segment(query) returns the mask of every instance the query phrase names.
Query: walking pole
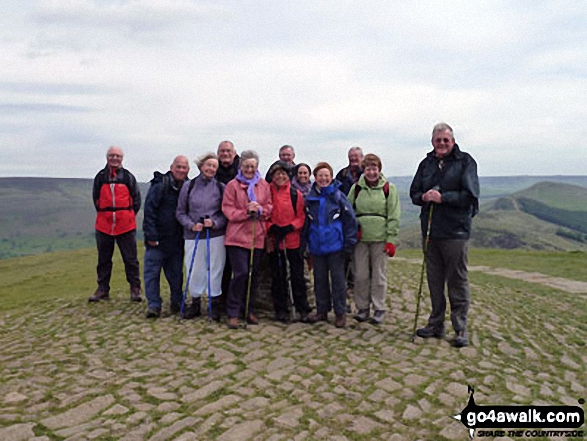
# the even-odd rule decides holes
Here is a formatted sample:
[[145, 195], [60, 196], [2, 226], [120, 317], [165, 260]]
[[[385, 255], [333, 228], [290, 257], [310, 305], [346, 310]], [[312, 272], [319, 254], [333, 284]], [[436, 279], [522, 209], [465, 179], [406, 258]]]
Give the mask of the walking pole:
[[430, 206], [428, 216], [428, 220], [425, 239], [423, 260], [421, 270], [419, 288], [417, 298], [417, 302], [416, 311], [413, 329], [411, 340], [413, 344], [415, 342], [417, 323], [419, 315], [420, 308], [421, 298], [423, 287], [424, 272], [429, 242], [429, 236], [432, 219], [433, 210], [434, 204], [430, 202]]
[[208, 313], [209, 321], [212, 322], [212, 305], [211, 282], [211, 258], [210, 253], [211, 255], [210, 244], [210, 228], [206, 228], [206, 233], [207, 255], [207, 272], [208, 306]]
[[286, 282], [287, 288], [291, 309], [291, 316], [292, 322], [295, 318], [295, 314], [294, 303], [293, 293], [291, 285], [291, 274], [290, 267], [288, 259], [288, 255], [286, 247], [286, 242], [285, 237], [282, 240], [284, 252], [285, 267], [286, 273]]
[[256, 220], [257, 222], [256, 213], [254, 213], [252, 219], [252, 239], [251, 244], [249, 264], [248, 281], [246, 297], [245, 314], [244, 329], [248, 328], [247, 327], [247, 323], [249, 311], [249, 308], [251, 289], [252, 273], [253, 267], [255, 238]]
[[200, 235], [200, 231], [197, 231], [196, 234], [193, 252], [192, 253], [188, 274], [185, 287], [183, 294], [182, 302], [180, 310], [180, 317], [183, 317], [186, 300], [186, 297], [192, 273], [195, 257], [198, 244]]

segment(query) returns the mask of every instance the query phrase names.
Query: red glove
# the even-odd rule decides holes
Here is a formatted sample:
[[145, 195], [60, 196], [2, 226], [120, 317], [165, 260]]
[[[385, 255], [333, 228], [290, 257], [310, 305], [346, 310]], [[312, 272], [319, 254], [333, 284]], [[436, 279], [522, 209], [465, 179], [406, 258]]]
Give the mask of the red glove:
[[357, 241], [361, 241], [362, 237], [362, 232], [361, 228], [358, 228], [357, 233]]
[[393, 257], [395, 255], [396, 249], [395, 245], [392, 243], [387, 242], [386, 245], [385, 243], [384, 251], [389, 257]]

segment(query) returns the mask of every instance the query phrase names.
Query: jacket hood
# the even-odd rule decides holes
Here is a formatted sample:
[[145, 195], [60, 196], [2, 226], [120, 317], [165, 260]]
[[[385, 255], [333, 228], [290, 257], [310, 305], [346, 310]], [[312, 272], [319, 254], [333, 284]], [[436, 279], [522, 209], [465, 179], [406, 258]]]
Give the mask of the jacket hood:
[[165, 175], [157, 171], [155, 171], [153, 175], [153, 177], [150, 182], [153, 184], [160, 182], [162, 182]]

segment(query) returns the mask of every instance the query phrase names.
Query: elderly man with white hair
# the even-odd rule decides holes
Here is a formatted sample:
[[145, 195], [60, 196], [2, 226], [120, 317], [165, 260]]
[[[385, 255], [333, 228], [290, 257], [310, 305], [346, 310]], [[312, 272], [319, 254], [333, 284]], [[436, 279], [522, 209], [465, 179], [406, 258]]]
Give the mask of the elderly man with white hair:
[[113, 146], [108, 149], [106, 156], [107, 164], [95, 177], [93, 187], [93, 200], [97, 213], [95, 225], [96, 242], [98, 252], [97, 281], [98, 287], [94, 293], [88, 300], [92, 302], [96, 302], [109, 299], [110, 283], [112, 267], [112, 259], [115, 243], [118, 245], [125, 266], [126, 278], [130, 286], [130, 300], [134, 302], [141, 302], [141, 287], [137, 254], [136, 237], [136, 214], [141, 206], [141, 195], [135, 178], [129, 171], [122, 167], [124, 154], [121, 148]]
[[417, 330], [416, 335], [422, 338], [443, 338], [445, 334], [446, 288], [451, 310], [451, 321], [456, 334], [451, 343], [457, 347], [467, 346], [469, 342], [467, 332], [467, 317], [470, 299], [467, 264], [468, 245], [472, 226], [472, 219], [478, 211], [478, 202], [480, 191], [476, 162], [469, 154], [461, 151], [455, 140], [452, 127], [445, 123], [439, 123], [434, 127], [431, 140], [433, 149], [420, 164], [411, 185], [410, 194], [413, 204], [421, 206], [421, 227], [423, 238], [428, 283], [432, 307], [427, 326]]

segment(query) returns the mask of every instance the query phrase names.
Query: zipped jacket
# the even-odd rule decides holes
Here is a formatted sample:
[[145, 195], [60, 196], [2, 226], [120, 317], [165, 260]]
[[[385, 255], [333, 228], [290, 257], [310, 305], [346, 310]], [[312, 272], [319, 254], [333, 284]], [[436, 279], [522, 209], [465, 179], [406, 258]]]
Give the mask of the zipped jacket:
[[184, 228], [184, 238], [188, 240], [194, 240], [197, 234], [192, 229], [194, 225], [209, 216], [213, 224], [210, 233], [210, 237], [213, 238], [224, 235], [226, 231], [227, 220], [222, 211], [222, 202], [225, 185], [217, 181], [215, 177], [211, 179], [206, 178], [202, 173], [190, 181], [185, 183], [182, 187], [179, 197], [176, 213], [177, 219]]
[[[363, 174], [358, 182], [351, 187], [348, 197], [350, 203], [353, 207], [361, 230], [361, 242], [386, 242], [397, 244], [399, 229], [400, 215], [401, 211], [399, 197], [396, 188], [393, 184], [388, 183], [389, 191], [387, 197], [385, 195], [384, 186], [388, 182], [384, 175], [380, 173], [377, 183], [372, 187], [367, 184]], [[361, 189], [357, 193], [357, 188]]]
[[364, 171], [360, 167], [358, 170], [358, 176], [356, 182], [351, 171], [351, 167], [347, 166], [340, 170], [337, 174], [335, 178], [340, 184], [339, 190], [346, 196], [348, 196], [351, 186], [356, 183]]
[[351, 252], [357, 241], [357, 234], [358, 224], [351, 206], [345, 195], [338, 188], [341, 184], [335, 180], [327, 187], [319, 188], [315, 182], [306, 199], [306, 225], [304, 231], [304, 238], [308, 245], [310, 253], [314, 255], [324, 255], [342, 251]]
[[[286, 249], [296, 249], [300, 247], [300, 237], [305, 221], [304, 198], [300, 191], [294, 188], [297, 193], [296, 210], [293, 209], [291, 190], [291, 185], [289, 180], [285, 185], [279, 188], [273, 183], [270, 184], [272, 203], [273, 207], [271, 217], [266, 226], [268, 231], [273, 224], [281, 227], [289, 225], [293, 226], [294, 230], [285, 236]], [[281, 241], [278, 245], [280, 249], [284, 249]]]
[[171, 171], [169, 171], [165, 174], [155, 172], [145, 201], [143, 227], [145, 242], [153, 241], [158, 242], [161, 249], [166, 249], [183, 248], [183, 233], [181, 224], [176, 220], [176, 212], [180, 190], [185, 181], [176, 182]]
[[248, 216], [247, 208], [249, 201], [247, 193], [248, 185], [236, 179], [232, 179], [226, 186], [222, 203], [222, 210], [229, 221], [226, 228], [225, 243], [226, 246], [235, 246], [250, 249], [252, 244], [252, 232], [253, 222], [255, 222], [255, 229], [254, 248], [259, 249], [263, 249], [265, 245], [266, 231], [266, 221], [271, 216], [272, 210], [272, 206], [271, 195], [269, 185], [264, 179], [260, 179], [254, 188], [257, 201], [261, 207], [260, 219], [254, 220]]
[[95, 229], [103, 233], [114, 236], [122, 234], [136, 229], [136, 213], [140, 210], [141, 204], [140, 192], [135, 177], [127, 170], [121, 167], [117, 169], [114, 176], [111, 175], [110, 168], [107, 166], [95, 176], [93, 186], [93, 200], [97, 213], [95, 225]]
[[431, 240], [470, 239], [472, 220], [479, 208], [480, 189], [476, 162], [469, 154], [461, 151], [456, 143], [450, 153], [441, 159], [437, 158], [432, 150], [420, 164], [410, 187], [410, 194], [413, 204], [422, 206], [420, 217], [422, 233], [425, 238], [428, 222], [430, 203], [422, 202], [422, 195], [429, 190], [435, 188], [442, 194], [442, 204], [434, 204], [429, 236]]

